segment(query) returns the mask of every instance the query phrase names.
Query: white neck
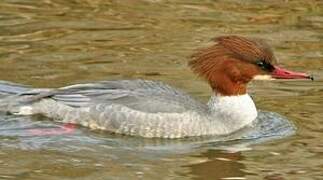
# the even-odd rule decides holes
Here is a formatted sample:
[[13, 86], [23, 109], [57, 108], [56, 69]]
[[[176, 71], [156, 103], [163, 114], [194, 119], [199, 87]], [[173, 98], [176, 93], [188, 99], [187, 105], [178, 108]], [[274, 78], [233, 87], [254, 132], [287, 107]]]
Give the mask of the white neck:
[[257, 115], [257, 111], [254, 102], [248, 94], [233, 96], [222, 96], [218, 94], [214, 94], [210, 99], [208, 103], [209, 108], [211, 115], [215, 120], [222, 121], [226, 132], [228, 134], [242, 128], [247, 125], [249, 125], [256, 119]]

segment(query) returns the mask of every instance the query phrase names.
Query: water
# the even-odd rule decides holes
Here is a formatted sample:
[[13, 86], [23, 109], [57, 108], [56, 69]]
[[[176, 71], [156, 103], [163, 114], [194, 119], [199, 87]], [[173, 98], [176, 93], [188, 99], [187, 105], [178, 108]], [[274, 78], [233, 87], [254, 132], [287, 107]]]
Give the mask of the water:
[[249, 91], [254, 97], [258, 109], [280, 113], [297, 127], [296, 133], [288, 137], [263, 141], [243, 141], [220, 144], [212, 141], [197, 139], [167, 141], [153, 140], [115, 135], [79, 127], [73, 134], [43, 136], [31, 135], [29, 130], [37, 127], [43, 129], [63, 126], [42, 117], [21, 117], [2, 114], [0, 125], [0, 179], [231, 179], [323, 179], [323, 143], [323, 115], [322, 111], [323, 95], [323, 4], [319, 1], [240, 1], [236, 0], [224, 1], [184, 1], [144, 0], [138, 1], [73, 0], [0, 0], [0, 79], [32, 85], [36, 87], [57, 87], [70, 84], [99, 80], [116, 79], [131, 79], [138, 78], [160, 80], [184, 90], [205, 102], [211, 93], [205, 82], [195, 76], [186, 66], [189, 57], [196, 49], [206, 46], [214, 36], [228, 34], [237, 34], [265, 38], [272, 45], [281, 64], [290, 69], [309, 72], [315, 76], [315, 81], [290, 81], [254, 82], [249, 87]]

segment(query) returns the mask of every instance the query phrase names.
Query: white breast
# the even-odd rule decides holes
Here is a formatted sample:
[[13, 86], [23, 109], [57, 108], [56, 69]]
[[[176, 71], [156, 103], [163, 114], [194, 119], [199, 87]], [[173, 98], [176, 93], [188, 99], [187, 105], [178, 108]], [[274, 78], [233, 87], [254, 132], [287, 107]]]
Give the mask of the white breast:
[[247, 125], [249, 125], [256, 119], [257, 115], [257, 111], [254, 103], [250, 96], [247, 94], [243, 95], [235, 96], [225, 96], [213, 95], [210, 99], [208, 103], [211, 113], [215, 118], [213, 119], [223, 121], [224, 125], [227, 129], [227, 133], [230, 133], [239, 129]]

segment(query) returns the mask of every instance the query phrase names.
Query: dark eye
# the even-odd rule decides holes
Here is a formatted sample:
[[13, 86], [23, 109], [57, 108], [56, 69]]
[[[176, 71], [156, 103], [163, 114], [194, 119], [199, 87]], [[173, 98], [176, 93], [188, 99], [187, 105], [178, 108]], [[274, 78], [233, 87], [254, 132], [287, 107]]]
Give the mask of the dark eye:
[[270, 63], [263, 60], [258, 60], [256, 63], [256, 65], [260, 67], [262, 69], [266, 71], [273, 71], [274, 69], [274, 68]]

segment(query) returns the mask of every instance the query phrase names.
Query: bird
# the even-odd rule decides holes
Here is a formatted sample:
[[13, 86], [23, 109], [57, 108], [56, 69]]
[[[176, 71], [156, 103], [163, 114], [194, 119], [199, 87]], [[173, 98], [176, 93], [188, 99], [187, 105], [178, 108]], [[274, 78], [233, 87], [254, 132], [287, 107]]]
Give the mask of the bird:
[[71, 85], [58, 88], [34, 88], [16, 83], [5, 81], [0, 81], [0, 111], [16, 115], [27, 116], [39, 114], [59, 122], [79, 125], [95, 129], [104, 130], [112, 133], [149, 138], [165, 138], [169, 139], [199, 136], [223, 136], [231, 134], [245, 127], [251, 126], [256, 119], [258, 114], [255, 104], [247, 92], [247, 84], [254, 80], [295, 79], [313, 79], [313, 76], [305, 73], [291, 71], [278, 66], [276, 58], [271, 47], [262, 39], [246, 37], [235, 35], [227, 35], [214, 38], [211, 46], [197, 50], [192, 56], [188, 64], [192, 71], [205, 80], [211, 86], [212, 92], [209, 102], [203, 103], [181, 90], [159, 81], [137, 79], [129, 80], [110, 80]]

